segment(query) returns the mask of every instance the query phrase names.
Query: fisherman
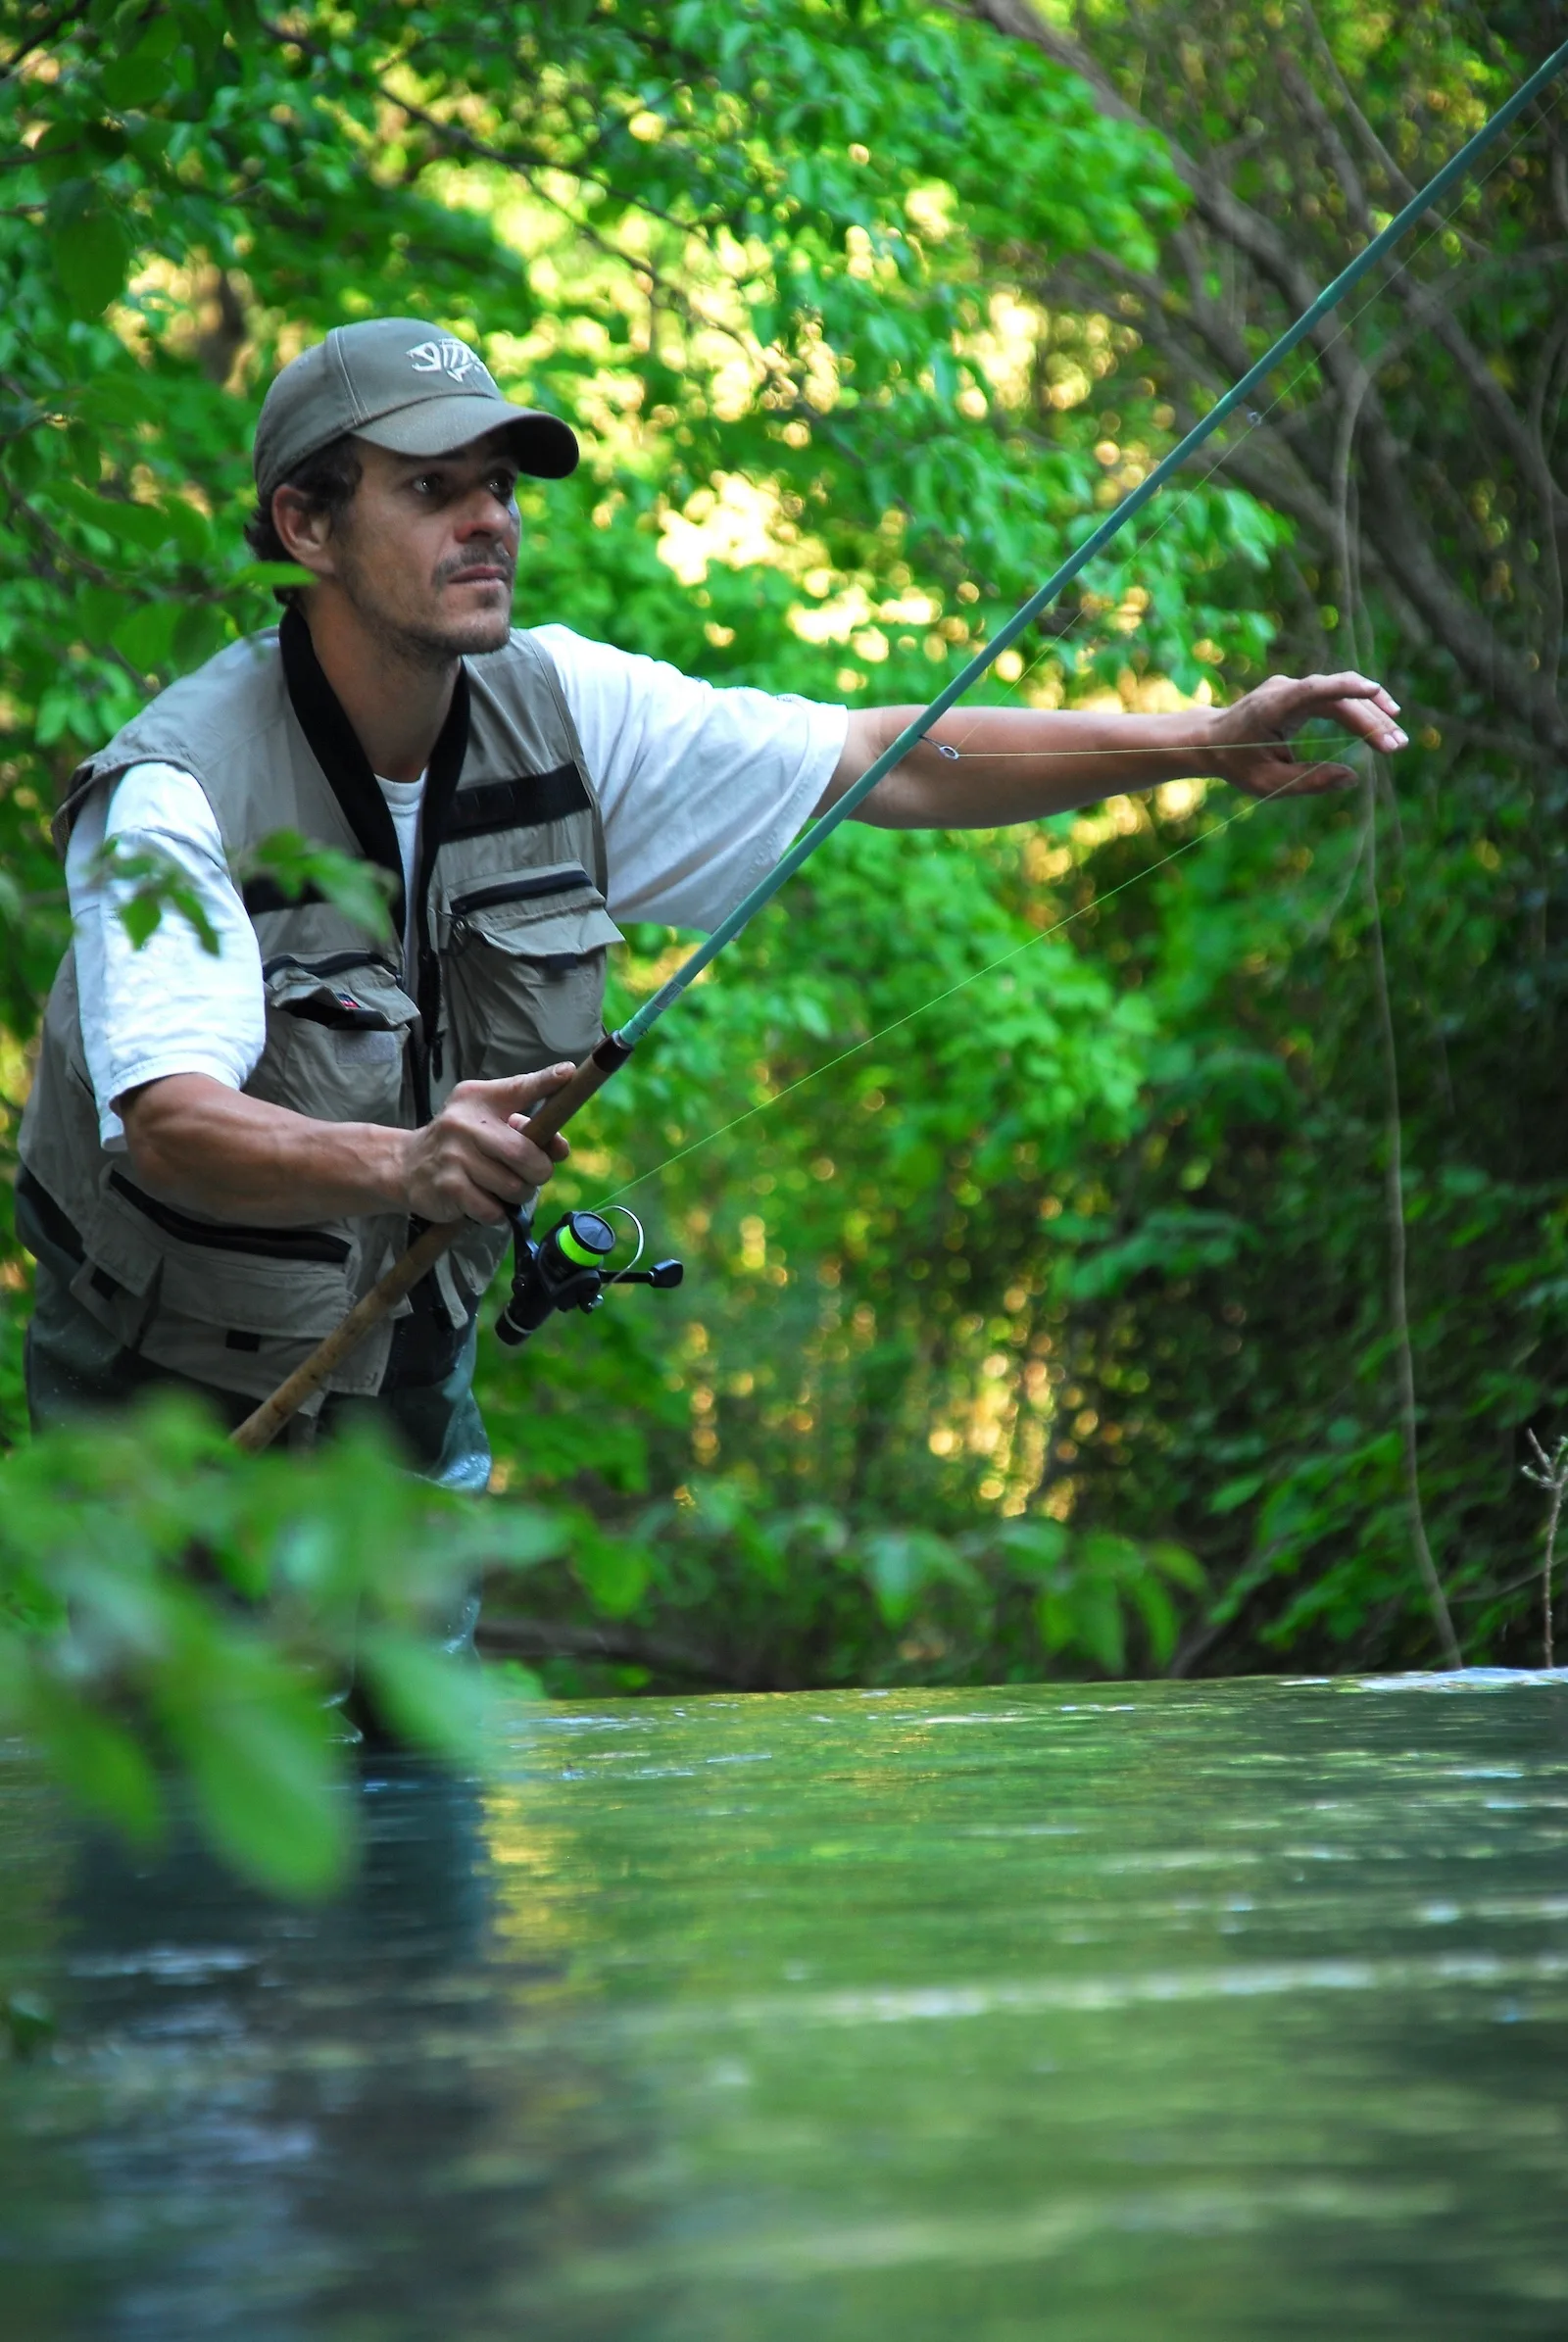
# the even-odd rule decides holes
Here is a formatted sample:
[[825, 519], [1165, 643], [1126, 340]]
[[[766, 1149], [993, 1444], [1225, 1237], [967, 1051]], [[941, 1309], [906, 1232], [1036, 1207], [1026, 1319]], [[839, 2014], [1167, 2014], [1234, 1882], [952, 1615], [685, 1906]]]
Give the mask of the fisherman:
[[[483, 1489], [491, 1457], [472, 1391], [478, 1303], [511, 1240], [507, 1209], [567, 1151], [526, 1136], [528, 1115], [598, 1040], [607, 948], [626, 918], [710, 929], [918, 712], [899, 706], [856, 709], [709, 683], [548, 622], [513, 629], [518, 477], [564, 478], [579, 453], [564, 419], [509, 403], [473, 351], [429, 323], [389, 317], [339, 327], [278, 373], [255, 432], [253, 551], [310, 571], [273, 629], [231, 647], [156, 699], [75, 772], [58, 822], [76, 939], [53, 989], [20, 1147], [17, 1227], [38, 1265], [25, 1378], [35, 1423], [128, 1400], [154, 1383], [196, 1388], [233, 1424], [285, 1377], [381, 1275], [420, 1224], [461, 1223], [462, 1234], [405, 1305], [342, 1362], [306, 1414], [306, 1432], [373, 1408], [416, 1469], [450, 1488]], [[1344, 675], [1270, 680], [1229, 707], [1153, 715], [983, 707], [947, 718], [866, 800], [858, 817], [888, 828], [1004, 826], [1184, 777], [1217, 777], [1255, 797], [1313, 793], [1350, 783], [1347, 766], [1295, 759], [1292, 735], [1320, 716], [1388, 753], [1405, 745], [1395, 703], [1375, 681]], [[395, 938], [374, 940], [335, 899], [291, 891], [257, 850], [283, 831], [385, 872]], [[169, 915], [137, 950], [120, 913], [135, 883], [114, 861], [151, 853], [171, 868], [220, 947], [214, 956], [189, 916]]]

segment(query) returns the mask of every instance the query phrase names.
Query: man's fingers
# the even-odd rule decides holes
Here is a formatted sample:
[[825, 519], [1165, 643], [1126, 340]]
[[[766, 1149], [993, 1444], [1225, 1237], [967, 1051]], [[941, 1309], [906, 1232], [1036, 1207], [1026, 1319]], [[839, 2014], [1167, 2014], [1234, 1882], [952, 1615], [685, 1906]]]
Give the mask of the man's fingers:
[[[549, 1180], [553, 1166], [552, 1155], [524, 1135], [524, 1125], [521, 1116], [514, 1116], [506, 1124], [488, 1123], [479, 1126], [474, 1134], [476, 1142], [500, 1173], [509, 1175], [517, 1186], [524, 1182], [534, 1187], [543, 1186]], [[506, 1195], [508, 1200], [515, 1200], [515, 1190], [503, 1182], [496, 1182], [497, 1192]]]
[[491, 1225], [499, 1225], [506, 1217], [504, 1202], [486, 1189], [469, 1181], [465, 1183], [464, 1198], [460, 1206], [460, 1216]]
[[1407, 745], [1407, 735], [1385, 711], [1380, 702], [1375, 705], [1362, 701], [1341, 701], [1329, 710], [1345, 727], [1381, 751], [1394, 753]]
[[414, 1207], [424, 1218], [443, 1225], [467, 1219], [495, 1225], [505, 1218], [504, 1203], [498, 1196], [463, 1172], [451, 1171], [434, 1180], [427, 1189], [416, 1185], [413, 1198]]
[[[535, 1140], [531, 1143], [537, 1147], [544, 1146], [554, 1162], [564, 1161], [570, 1154], [570, 1144], [564, 1134], [557, 1133], [544, 1142]], [[509, 1118], [509, 1128], [519, 1134], [528, 1130], [528, 1117], [522, 1114], [514, 1114]]]
[[1372, 701], [1390, 715], [1398, 713], [1397, 704], [1381, 684], [1354, 671], [1346, 671], [1330, 675], [1315, 674], [1292, 682], [1288, 687], [1294, 696], [1310, 699], [1315, 702], [1349, 701]]
[[490, 1084], [477, 1085], [492, 1092], [502, 1112], [508, 1115], [525, 1112], [561, 1088], [576, 1069], [571, 1063], [564, 1061], [548, 1068]]
[[1384, 753], [1394, 753], [1407, 745], [1406, 735], [1394, 719], [1398, 715], [1398, 705], [1381, 684], [1356, 672], [1348, 671], [1327, 676], [1314, 675], [1295, 684], [1289, 693], [1287, 721], [1295, 726], [1315, 715], [1330, 718]]

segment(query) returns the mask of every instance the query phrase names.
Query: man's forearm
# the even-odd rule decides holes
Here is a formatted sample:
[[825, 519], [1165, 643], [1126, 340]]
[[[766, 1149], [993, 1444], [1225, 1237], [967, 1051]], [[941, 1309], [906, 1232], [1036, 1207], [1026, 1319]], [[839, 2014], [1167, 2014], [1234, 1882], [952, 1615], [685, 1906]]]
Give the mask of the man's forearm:
[[493, 1225], [551, 1179], [553, 1165], [570, 1151], [564, 1135], [534, 1140], [526, 1134], [529, 1117], [572, 1073], [570, 1063], [501, 1080], [459, 1082], [432, 1120], [412, 1131], [367, 1122], [323, 1123], [232, 1090], [207, 1075], [175, 1073], [118, 1099], [135, 1176], [152, 1194], [222, 1221], [285, 1228], [392, 1210], [442, 1223], [466, 1218]]
[[[984, 707], [952, 710], [877, 788], [861, 809], [860, 819], [891, 828], [949, 826], [998, 827], [1037, 819], [1110, 796], [1217, 772], [1213, 711], [1202, 707], [1162, 714]], [[833, 802], [920, 710], [915, 707], [891, 707], [853, 711], [844, 755], [824, 804]], [[960, 752], [956, 759], [941, 755], [944, 744]]]
[[[1224, 708], [1195, 707], [1168, 714], [961, 707], [950, 710], [866, 799], [858, 818], [887, 828], [998, 827], [1039, 819], [1103, 798], [1188, 778], [1220, 778], [1256, 799], [1313, 796], [1354, 786], [1359, 776], [1337, 742], [1298, 754], [1292, 743], [1313, 721], [1333, 725], [1343, 740], [1391, 756], [1408, 745], [1392, 696], [1374, 680], [1347, 670], [1333, 675], [1274, 676]], [[831, 806], [922, 711], [906, 706], [851, 711], [843, 756], [817, 809]]]
[[290, 1228], [359, 1214], [407, 1208], [409, 1133], [375, 1124], [320, 1122], [234, 1091], [211, 1077], [192, 1073], [168, 1076], [119, 1100], [135, 1177], [148, 1191], [173, 1203], [224, 1221]]

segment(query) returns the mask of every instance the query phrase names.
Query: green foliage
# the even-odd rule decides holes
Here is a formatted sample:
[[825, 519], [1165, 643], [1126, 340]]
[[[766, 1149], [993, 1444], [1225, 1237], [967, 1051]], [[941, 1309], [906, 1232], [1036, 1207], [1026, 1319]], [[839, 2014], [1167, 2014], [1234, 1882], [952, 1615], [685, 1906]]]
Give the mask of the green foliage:
[[[1030, 1681], [1052, 1666], [1125, 1674], [1130, 1666], [1162, 1668], [1174, 1651], [1178, 1622], [1174, 1593], [1202, 1594], [1203, 1569], [1193, 1555], [1166, 1541], [1144, 1544], [1102, 1532], [1078, 1533], [1048, 1517], [1005, 1521], [955, 1532], [858, 1520], [839, 1506], [810, 1501], [781, 1508], [746, 1480], [695, 1474], [674, 1494], [624, 1513], [611, 1538], [585, 1510], [562, 1516], [570, 1567], [544, 1567], [529, 1576], [530, 1630], [548, 1645], [550, 1621], [569, 1619], [585, 1595], [591, 1612], [608, 1623], [654, 1618], [660, 1631], [646, 1646], [655, 1668], [692, 1672], [711, 1683], [768, 1688], [973, 1679]], [[498, 1634], [506, 1635], [507, 1573], [491, 1584]], [[636, 1633], [618, 1636], [617, 1647], [635, 1655]]]
[[60, 1780], [86, 1808], [133, 1837], [155, 1837], [164, 1823], [163, 1772], [172, 1761], [191, 1781], [201, 1828], [236, 1869], [275, 1891], [318, 1895], [338, 1881], [351, 1855], [343, 1782], [346, 1738], [337, 1701], [356, 1683], [408, 1744], [472, 1765], [482, 1761], [478, 1672], [433, 1653], [429, 1636], [486, 1563], [520, 1569], [559, 1548], [561, 1529], [535, 1510], [510, 1505], [478, 1510], [403, 1475], [368, 1436], [300, 1455], [242, 1456], [204, 1417], [170, 1399], [128, 1419], [43, 1434], [0, 1466], [0, 1724], [35, 1737]]

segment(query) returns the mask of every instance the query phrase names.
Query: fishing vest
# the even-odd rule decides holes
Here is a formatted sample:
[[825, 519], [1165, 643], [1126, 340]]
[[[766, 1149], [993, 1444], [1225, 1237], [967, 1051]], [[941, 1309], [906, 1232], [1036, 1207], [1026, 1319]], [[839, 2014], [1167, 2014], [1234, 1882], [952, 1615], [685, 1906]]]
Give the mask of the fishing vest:
[[[607, 945], [618, 935], [606, 910], [607, 870], [600, 808], [550, 657], [523, 631], [499, 652], [466, 660], [426, 775], [412, 964], [405, 964], [406, 908], [396, 829], [365, 753], [316, 659], [304, 618], [290, 610], [279, 628], [234, 645], [156, 699], [75, 773], [55, 829], [62, 851], [81, 807], [138, 762], [165, 761], [193, 774], [207, 796], [259, 944], [266, 994], [266, 1049], [244, 1091], [314, 1119], [416, 1128], [430, 1118], [459, 1080], [509, 1077], [586, 1055], [599, 1038]], [[80, 1265], [71, 1292], [123, 1345], [183, 1377], [258, 1396], [269, 1393], [379, 1278], [412, 1240], [406, 1213], [369, 1214], [299, 1228], [249, 1227], [177, 1208], [139, 1188], [128, 1153], [105, 1151], [82, 1044], [74, 951], [68, 952], [47, 1003], [39, 1064], [18, 1143], [30, 1201]], [[256, 849], [279, 831], [377, 863], [394, 877], [395, 944], [368, 931], [314, 890], [293, 898], [257, 862]], [[483, 1290], [510, 1244], [510, 1229], [469, 1223], [411, 1305], [455, 1359]], [[395, 1320], [368, 1338], [329, 1378], [327, 1391], [369, 1395], [381, 1390], [401, 1335]]]

